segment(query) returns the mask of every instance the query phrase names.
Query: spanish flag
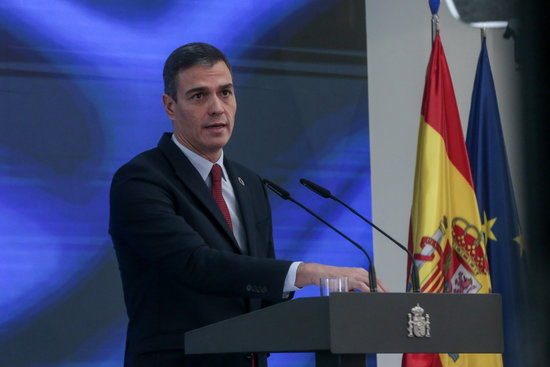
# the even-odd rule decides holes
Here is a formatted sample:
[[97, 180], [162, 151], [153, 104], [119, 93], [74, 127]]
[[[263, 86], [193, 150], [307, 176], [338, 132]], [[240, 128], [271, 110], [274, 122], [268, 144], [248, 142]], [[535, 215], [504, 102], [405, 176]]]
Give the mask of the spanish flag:
[[[409, 246], [420, 272], [420, 284], [422, 292], [439, 293], [491, 293], [491, 284], [487, 258], [478, 208], [464, 139], [450, 74], [438, 31], [435, 38], [427, 70], [422, 104], [417, 151]], [[448, 366], [481, 367], [502, 366], [501, 354], [404, 354], [403, 359], [403, 367], [428, 367]]]

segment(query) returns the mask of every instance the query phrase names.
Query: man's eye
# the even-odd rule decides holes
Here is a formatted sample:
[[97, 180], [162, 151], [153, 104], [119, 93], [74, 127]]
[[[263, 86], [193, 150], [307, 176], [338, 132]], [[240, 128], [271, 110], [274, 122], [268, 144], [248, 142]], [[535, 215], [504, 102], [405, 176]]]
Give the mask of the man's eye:
[[233, 93], [229, 90], [224, 90], [223, 92], [222, 90], [222, 95], [225, 96], [229, 96]]
[[203, 94], [201, 93], [196, 93], [198, 94], [194, 94], [192, 97], [192, 99], [196, 99], [197, 100], [202, 98], [203, 96]]

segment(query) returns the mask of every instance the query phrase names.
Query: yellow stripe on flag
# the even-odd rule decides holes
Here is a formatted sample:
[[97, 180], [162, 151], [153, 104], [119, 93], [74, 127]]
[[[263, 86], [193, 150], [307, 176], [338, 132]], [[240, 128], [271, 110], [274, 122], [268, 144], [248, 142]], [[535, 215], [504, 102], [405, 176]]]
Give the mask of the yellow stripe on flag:
[[[456, 249], [463, 257], [464, 265], [471, 269], [481, 287], [475, 288], [477, 293], [486, 293], [490, 291], [491, 285], [489, 275], [486, 267], [479, 263], [482, 259], [486, 259], [486, 250], [482, 240], [481, 223], [473, 189], [469, 183], [448, 158], [443, 140], [440, 134], [421, 119], [422, 143], [418, 145], [417, 160], [417, 170], [415, 174], [415, 187], [413, 197], [412, 226], [413, 252], [421, 255], [423, 251], [434, 258], [430, 261], [425, 263], [420, 269], [421, 287], [428, 280], [433, 279], [433, 274], [439, 270], [446, 274], [452, 264], [446, 263], [451, 260], [443, 256], [454, 249], [446, 246], [460, 246]], [[466, 243], [461, 247], [460, 234], [456, 233], [455, 228], [462, 229], [472, 243]], [[426, 237], [433, 239], [432, 243], [440, 246], [429, 252], [421, 246], [426, 243]], [[469, 253], [473, 245], [478, 252]], [[434, 287], [427, 287], [427, 292]]]

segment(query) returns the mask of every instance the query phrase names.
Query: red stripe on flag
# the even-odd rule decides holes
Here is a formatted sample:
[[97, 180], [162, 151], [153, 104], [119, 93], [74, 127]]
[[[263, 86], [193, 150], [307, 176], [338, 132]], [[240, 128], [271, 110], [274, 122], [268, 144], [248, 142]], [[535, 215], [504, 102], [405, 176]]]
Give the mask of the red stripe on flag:
[[436, 270], [435, 270], [428, 280], [425, 281], [424, 284], [421, 289], [422, 292], [426, 292], [427, 287], [431, 287], [432, 283], [436, 281], [438, 278], [442, 276], [442, 272], [438, 269]]
[[449, 159], [469, 183], [473, 189], [473, 183], [461, 125], [453, 87], [451, 78], [439, 33], [438, 31], [433, 45], [426, 75], [426, 79], [421, 112], [425, 122], [436, 130], [441, 135], [446, 147], [447, 154]]
[[431, 286], [430, 287], [430, 288], [425, 290], [421, 290], [425, 293], [438, 293], [436, 289], [440, 289], [442, 284], [443, 284], [444, 279], [443, 278], [443, 273], [440, 271], [438, 271], [437, 274], [438, 277], [431, 283], [430, 284], [426, 284], [425, 287]]
[[436, 288], [430, 293], [443, 293], [445, 282], [443, 278], [442, 278], [440, 283], [439, 283], [437, 288]]
[[420, 353], [410, 354], [403, 354], [402, 367], [408, 366], [425, 367], [442, 367], [441, 358], [440, 360], [439, 354], [432, 354]]

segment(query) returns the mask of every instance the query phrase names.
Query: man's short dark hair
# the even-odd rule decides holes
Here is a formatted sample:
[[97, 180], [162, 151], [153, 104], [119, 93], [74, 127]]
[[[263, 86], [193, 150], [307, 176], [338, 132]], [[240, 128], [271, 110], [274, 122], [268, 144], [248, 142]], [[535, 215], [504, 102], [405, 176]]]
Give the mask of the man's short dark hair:
[[223, 61], [231, 73], [231, 67], [229, 62], [224, 54], [220, 50], [213, 46], [205, 43], [190, 43], [179, 47], [173, 51], [167, 59], [165, 63], [163, 71], [164, 87], [164, 93], [170, 96], [175, 101], [177, 101], [177, 79], [179, 71], [184, 70], [196, 65], [211, 67], [219, 61]]

